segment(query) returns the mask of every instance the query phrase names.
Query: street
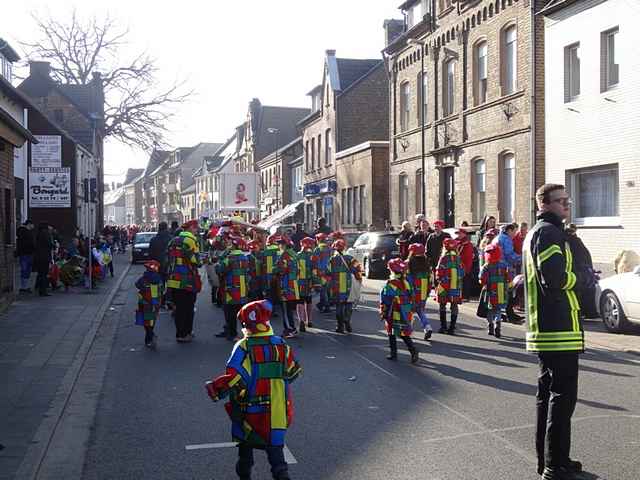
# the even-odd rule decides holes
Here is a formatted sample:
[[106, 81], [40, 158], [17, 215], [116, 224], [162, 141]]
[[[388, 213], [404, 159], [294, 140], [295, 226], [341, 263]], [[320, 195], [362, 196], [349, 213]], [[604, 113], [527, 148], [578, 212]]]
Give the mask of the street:
[[[358, 478], [369, 479], [536, 479], [533, 440], [536, 357], [524, 352], [520, 329], [507, 327], [501, 341], [486, 337], [482, 323], [464, 317], [457, 337], [435, 334], [431, 342], [418, 341], [422, 361], [412, 367], [404, 350], [396, 364], [385, 361], [386, 341], [372, 304], [379, 282], [368, 282], [363, 303], [353, 317], [355, 333], [349, 336], [334, 335], [332, 318], [316, 315], [316, 329], [292, 341], [304, 368], [303, 377], [293, 385], [296, 416], [287, 439], [293, 478], [318, 479]], [[143, 267], [135, 266], [121, 287], [127, 301], [113, 318], [118, 324], [82, 475], [87, 479], [126, 478], [234, 479], [235, 449], [225, 444], [230, 442], [230, 425], [221, 404], [213, 404], [204, 393], [204, 381], [221, 372], [232, 345], [213, 336], [222, 326], [222, 311], [210, 305], [208, 290], [199, 295], [196, 323], [197, 340], [191, 345], [176, 344], [170, 314], [162, 313], [159, 349], [153, 353], [142, 346], [142, 330], [132, 324], [135, 296], [131, 285]], [[637, 387], [639, 358], [593, 350], [582, 357], [579, 404], [575, 415], [573, 453], [597, 479], [635, 480], [639, 477], [640, 399], [631, 393]], [[254, 478], [270, 478], [265, 455], [258, 455]], [[281, 320], [273, 320], [278, 332]]]

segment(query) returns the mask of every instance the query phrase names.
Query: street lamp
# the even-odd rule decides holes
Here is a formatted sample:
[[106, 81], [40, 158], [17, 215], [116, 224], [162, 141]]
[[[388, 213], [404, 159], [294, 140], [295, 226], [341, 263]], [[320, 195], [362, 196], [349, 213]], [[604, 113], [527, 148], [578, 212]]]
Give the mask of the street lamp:
[[279, 183], [277, 174], [278, 170], [278, 135], [280, 130], [276, 128], [271, 127], [267, 128], [267, 132], [274, 135], [275, 141], [275, 154], [276, 170], [276, 174], [273, 178], [277, 181], [274, 182], [276, 186], [276, 211], [280, 209], [279, 202]]
[[421, 72], [420, 79], [421, 83], [419, 86], [421, 93], [420, 97], [421, 101], [421, 188], [421, 200], [422, 214], [426, 216], [426, 201], [425, 168], [425, 97], [426, 93], [424, 88], [425, 82], [424, 76], [425, 74], [424, 66], [425, 48], [425, 44], [415, 39], [409, 39], [407, 42], [408, 45], [420, 46]]

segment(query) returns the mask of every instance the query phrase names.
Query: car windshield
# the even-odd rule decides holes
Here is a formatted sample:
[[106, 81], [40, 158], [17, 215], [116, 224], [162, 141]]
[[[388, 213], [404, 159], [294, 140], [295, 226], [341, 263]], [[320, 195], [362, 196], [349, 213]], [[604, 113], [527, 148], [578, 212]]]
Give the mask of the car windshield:
[[149, 243], [150, 241], [156, 234], [155, 232], [151, 232], [147, 233], [137, 233], [135, 237], [134, 243], [137, 244], [145, 243]]
[[345, 238], [348, 247], [352, 247], [358, 238], [360, 237], [361, 233], [349, 233], [345, 234]]
[[381, 248], [392, 248], [392, 249], [396, 247], [396, 243], [395, 243], [398, 236], [399, 235], [379, 235], [376, 243], [376, 247]]

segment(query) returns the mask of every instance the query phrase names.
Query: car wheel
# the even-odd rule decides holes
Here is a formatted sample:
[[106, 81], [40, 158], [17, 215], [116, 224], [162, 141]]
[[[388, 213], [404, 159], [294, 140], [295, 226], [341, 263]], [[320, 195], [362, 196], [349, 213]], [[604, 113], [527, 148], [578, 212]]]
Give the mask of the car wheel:
[[611, 332], [616, 333], [620, 333], [624, 331], [627, 325], [627, 320], [619, 300], [614, 293], [609, 291], [603, 294], [600, 307], [601, 315], [605, 327]]

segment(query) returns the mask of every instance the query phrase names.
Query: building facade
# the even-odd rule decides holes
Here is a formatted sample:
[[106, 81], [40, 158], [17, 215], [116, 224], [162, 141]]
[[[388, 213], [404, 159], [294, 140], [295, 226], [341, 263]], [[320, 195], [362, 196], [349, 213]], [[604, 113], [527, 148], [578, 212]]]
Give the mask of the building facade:
[[[293, 179], [292, 176], [292, 171], [289, 167], [289, 163], [301, 157], [302, 153], [302, 138], [298, 137], [290, 143], [269, 154], [256, 163], [260, 177], [260, 218], [263, 220], [272, 215], [286, 206], [294, 202], [291, 187]], [[298, 192], [300, 196], [302, 192]]]
[[337, 58], [335, 50], [326, 50], [322, 73], [322, 83], [307, 93], [311, 100], [311, 113], [299, 123], [302, 134], [304, 157], [304, 180], [305, 216], [307, 230], [312, 230], [318, 218], [324, 217], [332, 228], [340, 228], [340, 215], [339, 188], [336, 171], [336, 152], [344, 150], [366, 141], [383, 141], [388, 139], [388, 83], [384, 65], [381, 59], [357, 59]]
[[536, 186], [544, 181], [530, 168], [532, 157], [532, 89], [531, 37], [533, 17], [533, 3], [525, 0], [470, 0], [455, 2], [448, 0], [427, 1], [411, 0], [400, 6], [405, 18], [404, 33], [386, 36], [390, 42], [384, 50], [390, 79], [390, 202], [392, 223], [398, 224], [423, 212], [431, 219], [441, 218], [449, 227], [465, 221], [478, 225], [486, 215], [494, 215], [500, 223], [531, 220], [534, 213], [533, 194]]
[[640, 34], [635, 28], [640, 18], [640, 8], [629, 8], [629, 2], [622, 0], [551, 1], [544, 12], [545, 105], [546, 181], [566, 185], [573, 201], [571, 222], [577, 223], [579, 235], [591, 252], [594, 262], [610, 266], [617, 253], [622, 249], [640, 251], [640, 212], [636, 206], [640, 184], [640, 164], [635, 154], [640, 148], [640, 134], [635, 124], [640, 105], [640, 57], [634, 53]]
[[197, 219], [196, 212], [196, 203], [195, 194], [196, 188], [195, 184], [193, 184], [181, 191], [181, 211], [183, 222], [191, 220]]

